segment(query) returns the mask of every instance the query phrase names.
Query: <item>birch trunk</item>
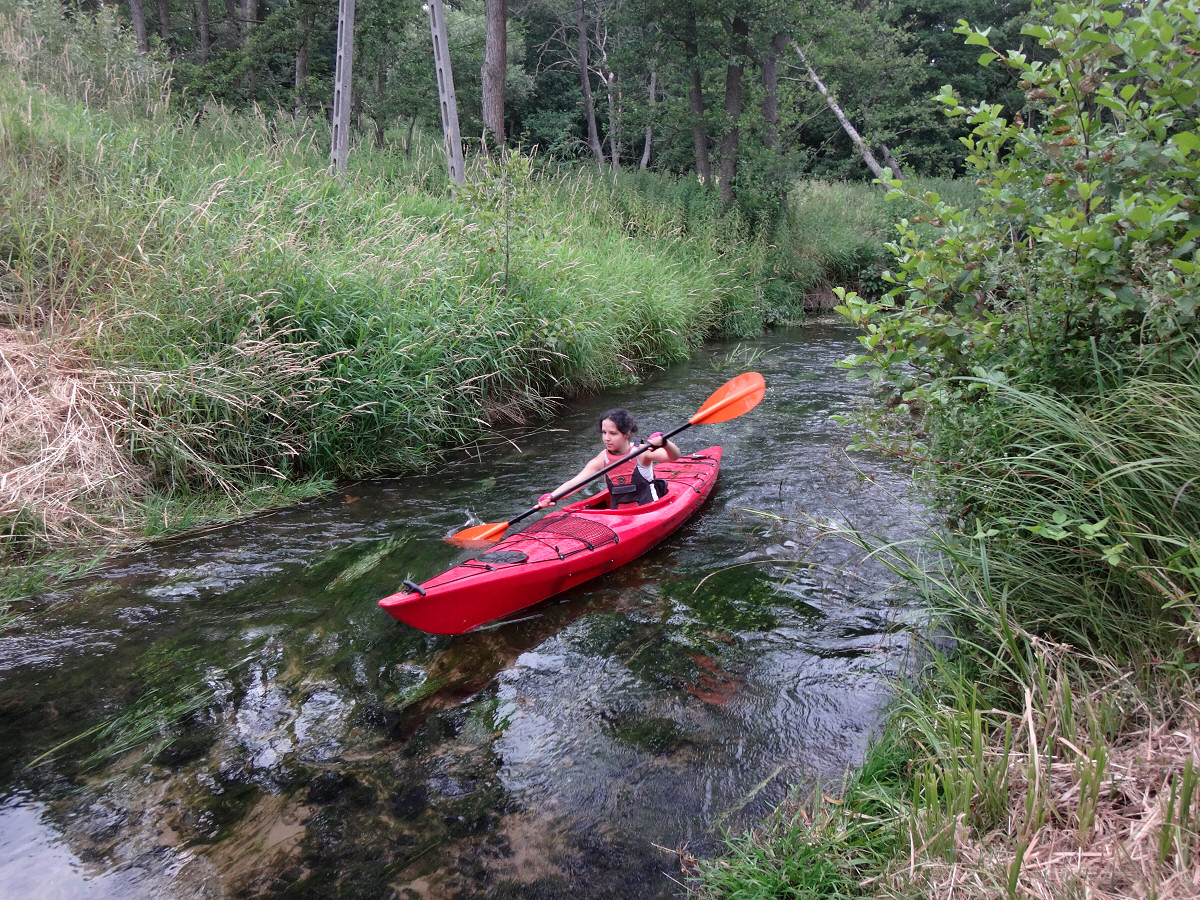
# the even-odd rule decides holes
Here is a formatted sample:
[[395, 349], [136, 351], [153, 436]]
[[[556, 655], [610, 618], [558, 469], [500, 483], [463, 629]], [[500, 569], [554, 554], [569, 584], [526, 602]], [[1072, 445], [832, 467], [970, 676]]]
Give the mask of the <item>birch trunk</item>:
[[821, 94], [846, 133], [860, 153], [868, 166], [877, 178], [883, 178], [883, 170], [879, 163], [830, 93], [808, 61], [800, 46], [794, 40], [790, 44], [799, 57], [808, 74], [810, 80]]
[[684, 44], [690, 59], [689, 76], [689, 104], [691, 114], [697, 176], [703, 184], [710, 185], [712, 181], [709, 152], [708, 134], [705, 122], [705, 109], [703, 97], [702, 72], [700, 68], [698, 46], [693, 42], [689, 42]]
[[308, 74], [309, 69], [310, 51], [309, 31], [307, 23], [302, 20], [298, 22], [299, 36], [300, 40], [295, 53], [294, 81], [294, 117], [299, 119], [305, 110], [302, 98], [302, 85]]
[[641, 170], [647, 170], [651, 151], [652, 129], [652, 123], [655, 103], [656, 101], [656, 80], [657, 76], [656, 67], [652, 67], [650, 72], [649, 99], [650, 120], [645, 127], [645, 139], [643, 153], [641, 158], [640, 167]]

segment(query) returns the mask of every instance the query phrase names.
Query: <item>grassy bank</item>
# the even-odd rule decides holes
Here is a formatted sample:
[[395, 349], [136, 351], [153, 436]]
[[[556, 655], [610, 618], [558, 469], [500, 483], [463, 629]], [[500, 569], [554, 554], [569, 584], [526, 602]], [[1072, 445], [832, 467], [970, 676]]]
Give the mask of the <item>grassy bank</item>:
[[939, 487], [976, 500], [969, 529], [931, 534], [909, 545], [877, 547], [864, 536], [853, 536], [863, 549], [875, 552], [932, 610], [933, 620], [957, 636], [955, 653], [924, 647], [921, 681], [901, 686], [886, 730], [847, 784], [785, 806], [762, 830], [735, 837], [725, 858], [695, 865], [697, 896], [716, 898], [819, 897], [1191, 897], [1200, 874], [1200, 709], [1198, 607], [1200, 588], [1200, 502], [1189, 486], [1200, 482], [1200, 373], [1182, 365], [1177, 372], [1132, 377], [1097, 401], [1085, 404], [1001, 388], [997, 427], [1010, 451], [943, 474]]
[[1197, 329], [1200, 145], [1194, 132], [1200, 101], [1194, 89], [1200, 33], [1194, 6], [1182, 0], [1132, 8], [1111, 0], [1045, 4], [1027, 34], [1040, 43], [1044, 60], [992, 46], [987, 34], [960, 27], [968, 43], [986, 48], [983, 61], [1012, 68], [1026, 87], [1030, 110], [1009, 122], [990, 104], [967, 106], [948, 88], [940, 98], [951, 115], [970, 117], [970, 165], [978, 177], [979, 203], [963, 205], [895, 183], [895, 197], [912, 211], [899, 228], [888, 296], [867, 298], [846, 293], [841, 311], [863, 328], [863, 352], [844, 364], [874, 380], [887, 401], [857, 421], [858, 442], [915, 463], [940, 516], [938, 529], [909, 546], [874, 546], [866, 536], [850, 537], [885, 562], [932, 610], [931, 628], [956, 639], [949, 655], [944, 641], [922, 650], [919, 679], [900, 686], [885, 732], [835, 800], [824, 795], [783, 808], [764, 830], [732, 838], [728, 858], [695, 866], [695, 891], [704, 897], [1193, 897], [1200, 882], [1200, 682], [1200, 442], [1200, 334]]
[[414, 152], [356, 142], [349, 177], [340, 182], [327, 174], [328, 126], [278, 113], [206, 107], [198, 117], [174, 114], [167, 68], [137, 52], [108, 10], [64, 20], [59, 8], [7, 5], [0, 9], [0, 157], [6, 192], [0, 211], [0, 396], [7, 424], [0, 442], [0, 552], [10, 577], [8, 595], [35, 587], [53, 554], [112, 541], [125, 542], [319, 492], [333, 479], [427, 467], [441, 450], [544, 415], [560, 397], [631, 382], [650, 369], [683, 359], [708, 335], [747, 335], [802, 314], [805, 293], [865, 259], [863, 228], [837, 223], [862, 216], [861, 190], [837, 185], [802, 191], [774, 231], [753, 227], [692, 181], [631, 174], [612, 181], [585, 171], [552, 170], [523, 155], [471, 162], [469, 187], [451, 194], [440, 154], [419, 142]]

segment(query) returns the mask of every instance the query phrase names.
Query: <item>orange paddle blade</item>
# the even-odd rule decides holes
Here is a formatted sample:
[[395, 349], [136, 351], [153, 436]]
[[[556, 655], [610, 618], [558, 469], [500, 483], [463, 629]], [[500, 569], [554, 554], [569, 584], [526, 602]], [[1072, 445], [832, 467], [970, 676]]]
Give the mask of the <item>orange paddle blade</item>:
[[472, 547], [494, 543], [500, 540], [509, 526], [510, 522], [487, 523], [462, 530], [445, 539], [450, 543], [466, 547]]
[[707, 424], [728, 421], [754, 409], [761, 401], [765, 393], [765, 380], [762, 375], [756, 372], [747, 372], [732, 379], [712, 394], [697, 413], [689, 420], [689, 424]]

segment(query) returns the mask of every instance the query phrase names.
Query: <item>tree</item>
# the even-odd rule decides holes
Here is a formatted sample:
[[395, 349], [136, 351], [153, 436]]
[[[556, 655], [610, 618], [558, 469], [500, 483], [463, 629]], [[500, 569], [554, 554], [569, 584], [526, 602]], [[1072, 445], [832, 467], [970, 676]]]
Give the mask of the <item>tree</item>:
[[486, 27], [484, 60], [482, 68], [482, 115], [485, 133], [490, 132], [498, 147], [503, 148], [505, 144], [505, 84], [507, 69], [507, 0], [485, 0]]
[[[871, 151], [817, 73], [809, 63], [803, 51], [797, 43], [793, 42], [792, 46], [805, 68], [809, 78], [835, 116], [843, 130], [852, 141], [865, 162], [876, 178], [883, 178], [883, 170]], [[899, 178], [899, 171], [892, 173]]]
[[984, 64], [1010, 68], [1025, 89], [1026, 109], [1008, 118], [1001, 103], [965, 101], [948, 85], [938, 99], [950, 115], [969, 122], [966, 164], [982, 190], [979, 208], [959, 209], [933, 193], [920, 194], [892, 185], [915, 213], [901, 222], [893, 291], [879, 302], [848, 295], [844, 311], [864, 328], [865, 353], [849, 363], [894, 386], [903, 401], [922, 404], [936, 416], [971, 419], [991, 382], [1082, 396], [1101, 389], [1106, 378], [1137, 369], [1153, 371], [1179, 353], [1194, 354], [1200, 280], [1196, 249], [1200, 226], [1200, 95], [1195, 88], [1200, 31], [1193, 0], [1164, 0], [1149, 7], [1129, 7], [1119, 0], [1081, 0], [1044, 9], [1045, 19], [1023, 30], [1040, 43], [1043, 59], [993, 42], [990, 33], [964, 25], [957, 29]]
[[149, 51], [148, 36], [144, 11], [141, 0], [128, 0], [130, 9], [131, 21], [139, 51], [145, 54]]
[[575, 0], [575, 20], [577, 36], [577, 54], [576, 59], [583, 101], [583, 109], [586, 121], [588, 144], [600, 168], [604, 168], [606, 164], [605, 153], [599, 138], [595, 112], [595, 107], [591, 85], [591, 71], [589, 61], [589, 24], [585, 13], [583, 0]]

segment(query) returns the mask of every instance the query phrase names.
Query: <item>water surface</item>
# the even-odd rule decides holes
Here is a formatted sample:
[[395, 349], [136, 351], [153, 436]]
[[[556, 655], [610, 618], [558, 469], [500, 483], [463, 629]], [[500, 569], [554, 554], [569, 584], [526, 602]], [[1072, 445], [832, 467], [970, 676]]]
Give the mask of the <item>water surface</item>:
[[[820, 524], [847, 523], [875, 535], [902, 535], [915, 527], [906, 475], [884, 459], [843, 452], [853, 436], [830, 421], [869, 399], [831, 365], [854, 348], [852, 330], [812, 324], [709, 350], [632, 388], [566, 404], [554, 422], [455, 457], [429, 475], [354, 483], [327, 498], [130, 555], [65, 595], [35, 599], [18, 625], [0, 637], [0, 898], [63, 897], [668, 897], [681, 895], [678, 849], [699, 857], [719, 851], [721, 831], [748, 827], [797, 787], [835, 780], [859, 762], [908, 651], [916, 614], [841, 542], [810, 542]], [[576, 472], [600, 448], [592, 424], [611, 405], [630, 408], [647, 433], [680, 425], [727, 379], [749, 367], [763, 372], [769, 388], [760, 409], [729, 423], [691, 428], [677, 439], [686, 452], [719, 443], [726, 449], [721, 477], [710, 501], [690, 523], [641, 560], [492, 627], [455, 638], [428, 635], [393, 620], [375, 605], [405, 578], [424, 580], [462, 557], [442, 536], [467, 525], [469, 515], [503, 521]]]

